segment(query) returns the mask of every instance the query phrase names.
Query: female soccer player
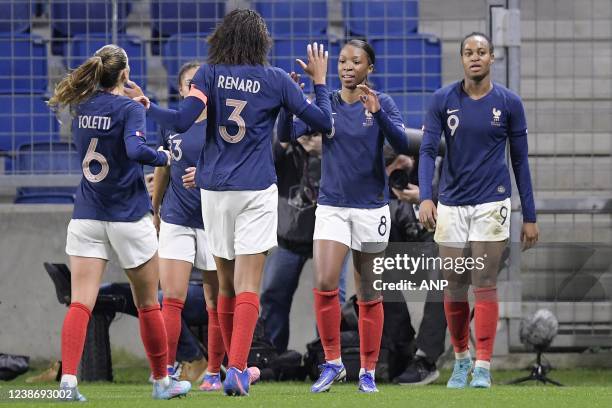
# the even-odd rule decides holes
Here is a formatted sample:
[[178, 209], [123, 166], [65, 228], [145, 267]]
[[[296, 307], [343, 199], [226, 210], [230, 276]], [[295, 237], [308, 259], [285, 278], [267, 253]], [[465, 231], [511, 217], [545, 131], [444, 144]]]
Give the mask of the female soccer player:
[[[490, 68], [494, 61], [493, 44], [484, 33], [471, 33], [462, 40], [460, 50], [464, 71], [464, 79], [436, 91], [426, 117], [423, 142], [420, 153], [419, 181], [421, 203], [419, 214], [421, 222], [428, 228], [436, 228], [434, 239], [439, 245], [441, 257], [456, 259], [463, 256], [465, 247], [471, 247], [471, 258], [484, 260], [480, 267], [471, 268], [471, 283], [474, 288], [475, 306], [476, 362], [470, 387], [487, 388], [491, 386], [490, 365], [498, 318], [498, 305], [496, 282], [501, 255], [509, 237], [511, 181], [505, 155], [506, 142], [510, 147], [510, 155], [522, 206], [523, 222], [521, 237], [524, 248], [534, 245], [539, 237], [528, 162], [527, 127], [524, 109], [518, 95], [491, 80]], [[467, 386], [472, 363], [468, 347], [470, 311], [467, 295], [468, 286], [466, 274], [459, 274], [447, 269], [445, 274], [449, 284], [445, 291], [444, 305], [449, 330], [456, 357], [453, 373], [447, 384], [448, 388], [463, 388]], [[440, 183], [439, 202], [437, 210], [432, 198], [432, 182], [435, 158], [442, 132], [447, 145]]]
[[224, 343], [229, 350], [229, 365], [223, 391], [229, 395], [248, 395], [249, 375], [245, 368], [259, 309], [259, 291], [266, 251], [276, 245], [277, 217], [277, 197], [276, 178], [271, 146], [272, 131], [277, 114], [281, 106], [302, 118], [315, 129], [326, 133], [331, 130], [332, 122], [329, 95], [325, 83], [327, 56], [322, 46], [308, 46], [308, 64], [299, 62], [315, 84], [316, 103], [311, 105], [299, 88], [283, 70], [269, 66], [266, 59], [271, 43], [265, 22], [257, 12], [242, 9], [229, 12], [210, 38], [208, 62], [196, 72], [190, 90], [179, 111], [161, 109], [142, 98], [152, 118], [164, 126], [184, 133], [207, 106], [208, 114], [205, 145], [198, 163], [196, 177], [197, 185], [201, 190], [203, 220], [208, 230], [212, 253], [215, 257], [219, 279], [218, 315]]
[[[363, 40], [351, 40], [342, 48], [338, 61], [338, 73], [343, 88], [330, 94], [335, 127], [323, 139], [322, 172], [314, 235], [315, 288], [314, 295], [317, 326], [323, 346], [326, 360], [319, 378], [310, 389], [315, 393], [327, 391], [334, 381], [342, 380], [347, 374], [341, 360], [340, 343], [340, 308], [338, 296], [339, 275], [348, 249], [352, 250], [359, 309], [359, 321], [361, 368], [359, 378], [359, 390], [363, 392], [377, 392], [374, 374], [380, 348], [384, 318], [381, 293], [373, 288], [372, 259], [380, 255], [387, 245], [390, 226], [390, 217], [388, 205], [388, 188], [383, 155], [385, 138], [397, 152], [406, 154], [411, 150], [399, 110], [388, 95], [371, 90], [366, 84], [368, 75], [374, 70], [375, 54], [371, 46]], [[279, 136], [282, 142], [313, 132], [301, 121], [293, 122], [289, 119], [279, 122]]]
[[138, 309], [141, 335], [154, 377], [153, 398], [167, 399], [186, 394], [190, 388], [190, 383], [169, 378], [166, 369], [166, 331], [157, 298], [158, 275], [157, 240], [151, 216], [151, 205], [145, 186], [142, 165], [167, 166], [171, 160], [167, 151], [154, 151], [144, 143], [145, 111], [139, 104], [124, 96], [123, 84], [128, 80], [129, 70], [127, 55], [123, 49], [115, 45], [108, 45], [103, 47], [84, 63], [65, 77], [57, 86], [49, 104], [54, 109], [69, 107], [73, 116], [72, 124], [73, 138], [82, 159], [83, 177], [77, 191], [72, 219], [68, 225], [66, 251], [70, 257], [71, 273], [71, 304], [66, 315], [62, 331], [62, 377], [60, 385], [63, 399], [81, 401], [86, 400], [77, 390], [76, 369], [82, 354], [89, 319], [96, 300], [102, 276], [112, 248], [115, 252], [130, 281], [135, 303]]

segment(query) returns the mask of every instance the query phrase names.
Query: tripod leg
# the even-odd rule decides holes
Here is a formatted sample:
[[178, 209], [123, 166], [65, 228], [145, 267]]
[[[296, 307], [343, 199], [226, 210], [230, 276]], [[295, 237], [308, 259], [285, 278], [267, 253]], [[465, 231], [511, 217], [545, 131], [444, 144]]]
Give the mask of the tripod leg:
[[544, 377], [543, 382], [545, 383], [549, 383], [553, 384], [557, 386], [563, 386], [562, 384], [556, 381], [546, 377]]
[[529, 381], [534, 379], [531, 375], [529, 376], [527, 376], [515, 379], [508, 382], [507, 381], [507, 385], [511, 385], [518, 384]]

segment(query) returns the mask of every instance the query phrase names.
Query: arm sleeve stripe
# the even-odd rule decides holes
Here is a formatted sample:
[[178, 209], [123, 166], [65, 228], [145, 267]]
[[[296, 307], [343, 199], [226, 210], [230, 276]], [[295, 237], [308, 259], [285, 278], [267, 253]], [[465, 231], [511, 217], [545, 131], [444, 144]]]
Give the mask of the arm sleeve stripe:
[[207, 104], [207, 96], [201, 91], [194, 86], [191, 86], [188, 96], [192, 96], [197, 98], [201, 100], [204, 104]]

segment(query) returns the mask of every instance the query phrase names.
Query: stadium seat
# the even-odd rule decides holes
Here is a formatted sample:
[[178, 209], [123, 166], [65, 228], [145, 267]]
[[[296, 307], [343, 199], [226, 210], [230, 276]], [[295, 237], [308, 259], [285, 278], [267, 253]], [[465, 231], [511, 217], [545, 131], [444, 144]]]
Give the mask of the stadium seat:
[[327, 17], [327, 1], [310, 1], [306, 2], [290, 1], [253, 1], [251, 4], [262, 16], [265, 20], [269, 30], [273, 37], [278, 35], [289, 36], [319, 36], [327, 31], [328, 20]]
[[18, 204], [73, 204], [75, 200], [75, 194], [59, 193], [33, 193], [29, 194], [17, 195], [13, 203]]
[[56, 142], [41, 142], [27, 143], [20, 145], [15, 155], [14, 170], [15, 174], [81, 174], [81, 161], [75, 145], [71, 143], [54, 141]]
[[399, 39], [372, 39], [370, 42], [376, 53], [375, 75], [371, 79], [377, 88], [384, 92], [417, 92], [434, 91], [441, 87], [441, 41], [435, 36], [418, 34]]
[[30, 1], [0, 0], [0, 7], [2, 7], [2, 13], [0, 13], [0, 33], [25, 33], [29, 31], [30, 27], [30, 21], [32, 14], [32, 5]]
[[348, 33], [354, 36], [364, 36], [369, 38], [374, 36], [381, 37], [397, 37], [412, 34], [417, 32], [418, 24], [418, 0], [402, 0], [398, 1], [380, 0], [343, 0], [343, 15]]
[[[306, 62], [307, 61], [306, 48], [308, 43], [316, 40], [307, 38], [299, 39], [275, 39], [273, 44], [272, 55], [270, 60], [271, 64], [280, 68], [288, 72], [294, 71], [302, 75], [301, 81], [304, 83], [306, 92], [313, 92], [312, 84], [310, 80], [295, 60], [299, 58]], [[336, 61], [341, 48], [340, 43], [329, 43], [323, 40], [324, 47], [329, 51], [329, 61]], [[330, 89], [339, 89], [340, 83], [336, 70], [328, 69], [327, 83]]]
[[151, 0], [150, 8], [152, 23], [152, 51], [155, 55], [159, 54], [160, 42], [174, 35], [184, 33], [205, 33], [204, 38], [212, 31], [225, 14], [225, 2], [221, 1], [199, 0]]
[[[112, 1], [106, 1], [87, 0], [83, 1], [62, 0], [55, 0], [51, 3], [50, 12], [50, 16], [53, 40], [52, 45], [52, 53], [58, 55], [67, 55], [66, 44], [66, 40], [78, 34], [107, 33], [112, 33]], [[131, 9], [131, 1], [127, 0], [118, 0], [118, 21], [117, 28], [119, 33], [124, 33], [125, 31], [127, 16]]]
[[[130, 78], [144, 89], [146, 88], [146, 50], [141, 39], [132, 35], [122, 34], [117, 37], [117, 45], [124, 48], [129, 58], [130, 74]], [[92, 55], [103, 46], [112, 43], [112, 39], [110, 34], [96, 33], [98, 34], [81, 34], [74, 36], [73, 40], [68, 44], [69, 50], [68, 55], [70, 56], [67, 62], [68, 67], [75, 68]]]
[[405, 125], [410, 128], [421, 129], [423, 124], [426, 113], [433, 93], [423, 92], [424, 93], [412, 92], [413, 93], [390, 94], [401, 113], [404, 120]]
[[0, 33], [0, 94], [41, 93], [45, 93], [47, 86], [47, 55], [46, 48], [43, 38], [37, 35], [21, 34], [12, 34]]
[[203, 33], [192, 33], [188, 34], [178, 34], [169, 38], [163, 48], [162, 57], [162, 62], [168, 74], [168, 83], [170, 94], [178, 94], [177, 81], [177, 76], [181, 66], [185, 63], [192, 60], [205, 61], [208, 54], [208, 45], [205, 39], [207, 34]]
[[58, 125], [58, 121], [47, 106], [43, 97], [39, 95], [0, 95], [0, 105], [2, 108], [0, 111], [0, 151], [16, 151], [19, 146], [25, 143], [42, 142], [48, 142], [59, 140]]

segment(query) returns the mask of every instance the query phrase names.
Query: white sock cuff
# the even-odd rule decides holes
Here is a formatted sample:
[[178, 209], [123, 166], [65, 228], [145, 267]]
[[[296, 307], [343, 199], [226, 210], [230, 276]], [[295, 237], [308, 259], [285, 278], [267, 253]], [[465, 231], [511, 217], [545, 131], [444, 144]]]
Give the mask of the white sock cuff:
[[489, 370], [491, 365], [490, 361], [480, 360], [476, 360], [475, 365], [475, 367], [478, 367], [483, 368]]
[[342, 360], [343, 359], [340, 358], [336, 359], [328, 361], [326, 362], [328, 363], [336, 365], [340, 365], [342, 364]]
[[470, 355], [469, 349], [462, 352], [455, 352], [455, 359], [463, 359], [472, 357]]
[[78, 382], [77, 379], [77, 377], [75, 375], [65, 374], [61, 376], [61, 378], [60, 383], [64, 383], [68, 385], [68, 387], [76, 387]]

